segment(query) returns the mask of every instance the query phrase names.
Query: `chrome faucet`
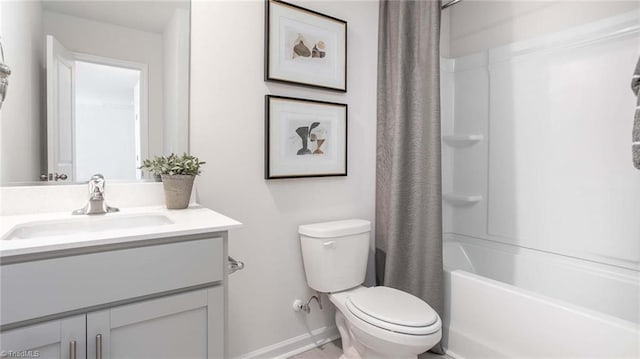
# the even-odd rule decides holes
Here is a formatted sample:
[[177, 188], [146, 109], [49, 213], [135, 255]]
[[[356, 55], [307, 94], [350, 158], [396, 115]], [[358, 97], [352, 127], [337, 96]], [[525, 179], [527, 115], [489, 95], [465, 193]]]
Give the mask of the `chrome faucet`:
[[104, 195], [105, 193], [105, 183], [104, 176], [100, 174], [94, 174], [88, 182], [89, 190], [89, 199], [87, 204], [82, 208], [72, 212], [73, 215], [82, 215], [84, 214], [89, 215], [110, 213], [119, 211], [118, 208], [108, 206], [105, 201]]

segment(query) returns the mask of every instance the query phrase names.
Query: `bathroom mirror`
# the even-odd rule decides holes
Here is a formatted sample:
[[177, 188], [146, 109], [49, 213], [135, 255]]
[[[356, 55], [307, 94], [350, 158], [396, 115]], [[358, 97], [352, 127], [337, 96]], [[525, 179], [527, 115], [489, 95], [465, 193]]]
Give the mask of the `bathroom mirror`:
[[108, 181], [136, 181], [146, 179], [138, 167], [143, 160], [156, 155], [187, 152], [188, 148], [190, 4], [188, 0], [168, 1], [16, 1], [0, 2], [0, 28], [6, 63], [11, 69], [7, 96], [0, 112], [0, 130], [1, 160], [0, 185], [77, 183], [86, 182], [93, 173], [102, 173]]

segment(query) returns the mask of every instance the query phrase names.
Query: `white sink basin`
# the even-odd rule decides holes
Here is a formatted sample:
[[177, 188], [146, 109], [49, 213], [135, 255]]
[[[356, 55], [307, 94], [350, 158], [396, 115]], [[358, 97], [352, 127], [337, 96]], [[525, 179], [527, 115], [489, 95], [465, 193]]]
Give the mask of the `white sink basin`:
[[120, 215], [111, 215], [107, 214], [102, 216], [83, 216], [83, 217], [46, 221], [38, 221], [21, 224], [17, 226], [3, 237], [2, 240], [12, 240], [29, 239], [45, 237], [69, 235], [131, 229], [143, 227], [154, 227], [175, 223], [168, 217], [161, 214], [142, 214]]

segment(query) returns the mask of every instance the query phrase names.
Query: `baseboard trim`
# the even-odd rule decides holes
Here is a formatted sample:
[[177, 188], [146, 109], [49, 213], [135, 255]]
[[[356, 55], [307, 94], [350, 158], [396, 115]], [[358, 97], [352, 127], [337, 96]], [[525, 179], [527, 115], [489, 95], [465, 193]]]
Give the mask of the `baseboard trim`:
[[459, 355], [452, 351], [445, 349], [445, 354], [453, 358], [454, 359], [465, 359], [465, 358]]
[[281, 359], [288, 358], [337, 339], [340, 337], [339, 333], [336, 326], [319, 328], [312, 331], [277, 343], [251, 352], [238, 357], [238, 359], [276, 358]]

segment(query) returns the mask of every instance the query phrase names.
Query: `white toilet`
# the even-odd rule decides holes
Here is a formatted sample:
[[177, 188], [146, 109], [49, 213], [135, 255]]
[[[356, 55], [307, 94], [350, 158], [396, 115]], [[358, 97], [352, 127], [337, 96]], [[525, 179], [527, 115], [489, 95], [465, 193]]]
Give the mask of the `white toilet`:
[[441, 320], [435, 311], [426, 303], [413, 295], [388, 287], [381, 286], [368, 288], [361, 286], [365, 277], [369, 248], [369, 240], [371, 225], [369, 221], [357, 219], [302, 225], [299, 229], [304, 266], [308, 285], [316, 291], [327, 293], [331, 301], [336, 307], [336, 324], [342, 337], [343, 353], [342, 358], [413, 358], [435, 345], [441, 338]]

